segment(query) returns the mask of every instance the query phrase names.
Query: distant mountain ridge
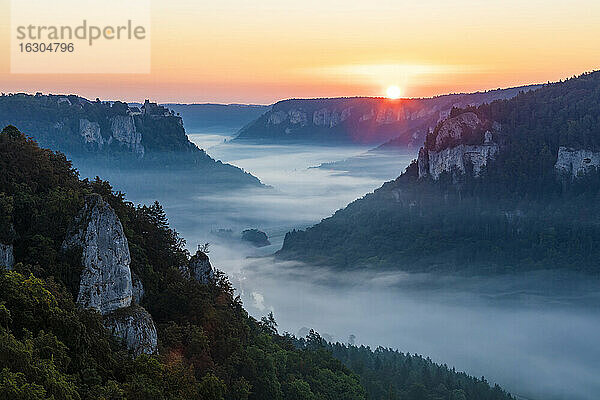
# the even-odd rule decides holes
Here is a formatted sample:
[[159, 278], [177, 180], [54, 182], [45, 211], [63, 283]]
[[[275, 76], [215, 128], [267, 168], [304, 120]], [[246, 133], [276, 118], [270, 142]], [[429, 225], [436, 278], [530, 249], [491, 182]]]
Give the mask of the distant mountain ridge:
[[[211, 131], [218, 133], [224, 133], [233, 134], [246, 125], [251, 122], [270, 109], [271, 105], [241, 104], [194, 103], [162, 103], [161, 105], [173, 111], [182, 117], [184, 122], [185, 127], [188, 133], [193, 133]], [[141, 107], [142, 103], [129, 103], [130, 106]]]
[[213, 104], [209, 103], [199, 104], [185, 104], [167, 103], [163, 105], [179, 114], [183, 117], [184, 123], [188, 132], [200, 131], [204, 131], [213, 129], [219, 131], [224, 130], [233, 134], [246, 125], [256, 119], [261, 115], [269, 110], [271, 106], [265, 105], [241, 104]]
[[202, 180], [235, 185], [243, 184], [260, 185], [259, 180], [238, 168], [214, 160], [190, 141], [186, 134], [182, 118], [172, 110], [147, 100], [138, 108], [119, 101], [109, 102], [93, 101], [74, 95], [32, 95], [19, 93], [0, 96], [0, 126], [14, 125], [46, 147], [60, 151], [73, 158], [76, 166], [83, 170], [110, 169], [145, 170], [150, 169], [188, 171], [196, 182]]
[[369, 144], [387, 144], [384, 146], [407, 146], [417, 147], [421, 146], [428, 131], [436, 126], [438, 122], [448, 116], [452, 108], [478, 105], [500, 99], [512, 98], [522, 91], [528, 91], [539, 87], [539, 84], [519, 87], [464, 94], [450, 94], [430, 98], [393, 100], [385, 98], [358, 97], [350, 98], [296, 99], [285, 100], [275, 103], [270, 110], [240, 130], [236, 140], [252, 140], [270, 142], [350, 143]]

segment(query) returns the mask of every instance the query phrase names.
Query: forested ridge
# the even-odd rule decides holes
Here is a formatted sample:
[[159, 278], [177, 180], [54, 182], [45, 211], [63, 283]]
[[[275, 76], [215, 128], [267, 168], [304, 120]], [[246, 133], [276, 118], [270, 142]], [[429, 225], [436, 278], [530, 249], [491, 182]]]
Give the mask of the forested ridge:
[[[0, 121], [1, 125], [16, 125], [36, 139], [41, 145], [70, 154], [79, 155], [97, 153], [117, 155], [126, 155], [132, 151], [117, 140], [109, 141], [111, 134], [111, 118], [133, 116], [134, 127], [128, 127], [141, 134], [141, 143], [147, 152], [179, 152], [192, 153], [200, 151], [187, 139], [179, 117], [173, 114], [166, 114], [168, 109], [160, 110], [156, 104], [156, 115], [137, 113], [131, 114], [132, 109], [125, 102], [103, 102], [99, 100], [91, 101], [75, 95], [32, 95], [17, 93], [0, 96]], [[81, 137], [81, 120], [97, 125], [97, 135]], [[135, 142], [135, 138], [122, 138], [130, 141]], [[165, 115], [157, 114], [164, 111]]]
[[331, 351], [335, 358], [342, 361], [344, 365], [360, 376], [360, 380], [368, 394], [368, 398], [374, 400], [394, 400], [411, 399], [462, 400], [466, 399], [493, 400], [511, 398], [508, 394], [496, 384], [491, 388], [485, 377], [477, 378], [467, 375], [447, 366], [434, 363], [431, 359], [415, 354], [404, 353], [389, 348], [379, 347], [374, 350], [367, 346], [357, 346], [352, 344], [336, 343], [327, 343], [317, 332], [311, 331], [305, 339], [294, 339], [300, 348], [309, 349], [321, 349], [325, 351]]
[[[503, 193], [524, 196], [544, 197], [550, 194], [563, 192], [563, 183], [557, 180], [554, 168], [559, 147], [563, 146], [577, 149], [600, 150], [600, 70], [554, 83], [550, 83], [537, 90], [520, 94], [513, 99], [497, 101], [479, 106], [475, 111], [485, 118], [500, 123], [502, 127], [500, 141], [501, 151], [498, 157], [491, 162], [481, 179], [468, 185], [468, 190], [471, 186], [476, 193], [496, 196]], [[569, 188], [577, 193], [583, 190], [596, 192], [600, 188], [596, 174]]]
[[[485, 382], [415, 359], [399, 370], [379, 375], [370, 369], [357, 369], [335, 346], [324, 343], [315, 334], [302, 341], [278, 332], [272, 314], [259, 321], [248, 315], [225, 275], [218, 272], [213, 282], [204, 284], [183, 277], [177, 267], [189, 259], [184, 240], [170, 227], [162, 207], [157, 203], [150, 206], [137, 206], [127, 201], [122, 193], [115, 193], [108, 182], [100, 180], [81, 180], [64, 155], [43, 149], [12, 126], [0, 132], [0, 243], [14, 243], [16, 264], [12, 270], [0, 269], [0, 399], [34, 400], [43, 399], [232, 399], [350, 400], [371, 399], [509, 399], [509, 395]], [[85, 195], [99, 193], [115, 211], [123, 225], [131, 253], [131, 268], [141, 279], [147, 291], [142, 303], [152, 316], [158, 328], [159, 354], [132, 357], [123, 344], [108, 336], [99, 313], [79, 308], [75, 302], [80, 272], [79, 254], [61, 251], [61, 245], [69, 225], [82, 206]], [[444, 369], [444, 386], [427, 374]], [[394, 387], [394, 392], [382, 397], [381, 386]], [[374, 375], [380, 376], [382, 384], [375, 384]], [[360, 351], [354, 347], [344, 347], [345, 351]]]
[[156, 177], [157, 172], [177, 174], [177, 179], [184, 184], [237, 187], [246, 185], [261, 186], [257, 178], [238, 168], [214, 159], [188, 139], [181, 117], [169, 109], [147, 101], [141, 109], [119, 101], [105, 102], [99, 100], [91, 101], [75, 95], [32, 95], [17, 93], [0, 96], [0, 126], [16, 125], [43, 146], [66, 154], [83, 170], [117, 175], [131, 171], [138, 171], [139, 179], [147, 187]]
[[[534, 269], [559, 269], [580, 271], [599, 276], [600, 224], [598, 202], [600, 194], [600, 175], [596, 169], [572, 181], [558, 177], [554, 167], [560, 146], [598, 151], [600, 143], [600, 72], [593, 72], [542, 87], [507, 100], [501, 100], [475, 107], [452, 110], [450, 118], [465, 112], [475, 112], [482, 120], [498, 122], [501, 128], [495, 139], [500, 147], [499, 154], [484, 167], [480, 175], [443, 173], [437, 181], [419, 179], [417, 162], [413, 162], [401, 176], [353, 203], [311, 228], [288, 233], [279, 256], [347, 268], [391, 268], [407, 270], [480, 273], [516, 272]], [[426, 148], [435, 136], [440, 125], [426, 137]]]

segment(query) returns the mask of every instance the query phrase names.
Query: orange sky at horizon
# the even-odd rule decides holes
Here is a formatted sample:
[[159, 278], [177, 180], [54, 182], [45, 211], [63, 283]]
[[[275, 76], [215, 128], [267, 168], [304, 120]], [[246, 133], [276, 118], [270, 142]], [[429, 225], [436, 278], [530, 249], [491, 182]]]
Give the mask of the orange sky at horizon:
[[0, 58], [0, 91], [7, 92], [73, 93], [89, 98], [141, 101], [146, 98], [161, 102], [271, 103], [286, 98], [356, 96], [385, 96], [387, 86], [399, 86], [404, 97], [423, 97], [454, 92], [467, 92], [559, 80], [600, 68], [600, 2], [595, 0], [555, 1], [521, 1], [423, 0], [419, 1], [307, 0], [302, 1], [266, 0], [259, 2], [228, 0], [207, 3], [190, 0], [152, 1], [152, 61], [150, 74], [11, 74], [9, 56], [9, 0], [0, 0], [0, 10], [6, 21], [0, 25], [0, 48], [5, 56]]

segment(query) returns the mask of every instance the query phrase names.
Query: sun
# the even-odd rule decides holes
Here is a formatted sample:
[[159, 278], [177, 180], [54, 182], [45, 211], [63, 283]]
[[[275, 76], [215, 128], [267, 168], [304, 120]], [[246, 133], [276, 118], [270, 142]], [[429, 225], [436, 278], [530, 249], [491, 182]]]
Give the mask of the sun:
[[401, 94], [401, 89], [397, 86], [395, 85], [391, 85], [393, 86], [389, 86], [386, 91], [386, 97], [390, 99], [397, 99], [401, 97], [402, 93]]

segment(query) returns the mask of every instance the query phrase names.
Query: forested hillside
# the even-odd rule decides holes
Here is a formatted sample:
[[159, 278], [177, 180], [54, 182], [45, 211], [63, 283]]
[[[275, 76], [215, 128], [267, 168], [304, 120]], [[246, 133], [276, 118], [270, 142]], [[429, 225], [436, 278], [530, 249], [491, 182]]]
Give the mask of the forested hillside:
[[138, 172], [148, 174], [137, 177], [141, 184], [150, 185], [156, 179], [155, 172], [175, 171], [183, 184], [208, 184], [235, 187], [246, 185], [260, 186], [260, 180], [238, 168], [215, 160], [188, 140], [181, 117], [171, 110], [147, 100], [138, 108], [119, 101], [111, 102], [93, 101], [74, 95], [32, 95], [17, 93], [0, 96], [0, 126], [16, 125], [27, 135], [33, 138], [44, 147], [59, 151], [67, 155], [79, 169], [117, 176], [121, 173]]
[[[537, 90], [520, 94], [513, 99], [497, 101], [474, 108], [453, 109], [449, 118], [429, 133], [418, 159], [398, 178], [305, 231], [296, 231], [288, 233], [279, 256], [341, 267], [376, 267], [409, 270], [468, 271], [472, 273], [511, 272], [535, 269], [562, 269], [582, 271], [596, 275], [600, 273], [598, 262], [600, 229], [598, 154], [600, 139], [600, 71], [547, 85]], [[481, 129], [461, 127], [460, 116], [470, 114]]]
[[[13, 127], [6, 127], [0, 135], [0, 243], [14, 246], [14, 267], [0, 269], [0, 399], [92, 399], [255, 399], [342, 400], [379, 399], [378, 386], [366, 385], [371, 379], [367, 373], [344, 365], [346, 359], [320, 341], [313, 347], [310, 336], [301, 346], [293, 337], [278, 334], [272, 315], [258, 321], [247, 315], [226, 276], [219, 272], [206, 284], [182, 275], [180, 266], [190, 261], [183, 239], [171, 228], [160, 205], [136, 206], [125, 200], [123, 194], [113, 192], [109, 182], [81, 180], [64, 155], [40, 148]], [[131, 270], [142, 280], [145, 292], [141, 305], [150, 312], [158, 331], [158, 354], [134, 357], [121, 342], [110, 336], [100, 313], [82, 308], [75, 302], [81, 271], [78, 254], [61, 246], [69, 226], [91, 193], [99, 194], [115, 212], [123, 226], [131, 255]], [[423, 366], [435, 373], [438, 367], [427, 364], [410, 362], [398, 376], [390, 375], [384, 381], [391, 379], [403, 399], [451, 399], [509, 399], [508, 395], [477, 380], [446, 370], [445, 389], [438, 387], [438, 378], [429, 380]]]
[[491, 388], [485, 377], [477, 378], [469, 376], [445, 365], [435, 364], [428, 358], [381, 347], [373, 350], [369, 347], [338, 343], [327, 343], [315, 331], [310, 331], [309, 335], [304, 339], [295, 340], [299, 347], [305, 349], [320, 349], [324, 351], [331, 351], [335, 358], [341, 361], [351, 370], [360, 376], [360, 381], [367, 391], [369, 399], [374, 400], [435, 399], [440, 400], [444, 399], [455, 400], [473, 399], [484, 400], [496, 400], [512, 398], [496, 384]]

